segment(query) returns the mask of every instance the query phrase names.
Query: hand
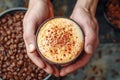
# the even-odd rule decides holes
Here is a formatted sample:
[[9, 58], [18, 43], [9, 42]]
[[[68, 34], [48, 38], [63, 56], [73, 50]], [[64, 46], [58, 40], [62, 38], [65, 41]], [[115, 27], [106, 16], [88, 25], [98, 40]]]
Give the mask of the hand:
[[83, 32], [85, 36], [84, 51], [82, 54], [83, 54], [82, 57], [79, 58], [75, 63], [68, 65], [67, 66], [62, 68], [60, 72], [60, 76], [64, 76], [70, 73], [75, 71], [76, 70], [81, 68], [87, 64], [92, 56], [94, 51], [97, 47], [99, 42], [98, 35], [98, 24], [96, 19], [95, 18], [95, 9], [94, 11], [95, 7], [94, 9], [95, 5], [92, 9], [87, 9], [91, 7], [89, 6], [88, 8], [84, 7], [81, 5], [79, 7], [79, 1], [78, 1], [71, 16], [71, 18], [77, 22], [80, 26], [83, 31]]
[[50, 74], [54, 74], [55, 76], [59, 76], [59, 71], [55, 66], [51, 65], [50, 65], [47, 63], [42, 61], [42, 60], [38, 55], [36, 51], [35, 36], [35, 34], [37, 26], [39, 26], [42, 22], [48, 18], [53, 17], [52, 5], [51, 4], [50, 0], [30, 0], [29, 5], [28, 11], [26, 13], [23, 21], [24, 31], [23, 30], [24, 34], [23, 35], [27, 51], [27, 53], [29, 57], [36, 65], [44, 70], [48, 73]]

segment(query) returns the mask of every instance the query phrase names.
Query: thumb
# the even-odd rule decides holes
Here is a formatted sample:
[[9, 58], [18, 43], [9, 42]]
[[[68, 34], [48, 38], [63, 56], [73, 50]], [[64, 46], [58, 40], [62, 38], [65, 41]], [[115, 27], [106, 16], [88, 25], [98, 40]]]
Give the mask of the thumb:
[[31, 21], [27, 22], [29, 21], [24, 21], [23, 24], [24, 28], [22, 29], [24, 30], [23, 33], [24, 31], [23, 36], [25, 43], [27, 51], [27, 52], [31, 53], [35, 51], [36, 47], [34, 46], [36, 46], [35, 39], [35, 27], [36, 25]]
[[93, 53], [96, 48], [98, 44], [98, 37], [96, 31], [95, 31], [91, 28], [90, 27], [86, 27], [84, 31], [85, 33], [85, 44], [84, 48], [86, 53], [91, 54]]

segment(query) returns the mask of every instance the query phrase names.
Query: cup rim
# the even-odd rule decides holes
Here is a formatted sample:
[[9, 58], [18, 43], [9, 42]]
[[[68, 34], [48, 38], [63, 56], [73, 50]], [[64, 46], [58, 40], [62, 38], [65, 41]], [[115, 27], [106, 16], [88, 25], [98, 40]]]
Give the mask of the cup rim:
[[[80, 55], [83, 51], [84, 45], [84, 34], [82, 29], [78, 23], [72, 19], [71, 18], [63, 17], [57, 16], [59, 17], [53, 17], [45, 20], [42, 24], [38, 26], [36, 33], [35, 39], [37, 50], [37, 51], [40, 56], [44, 61], [54, 65], [64, 65], [69, 64], [75, 61]], [[72, 21], [78, 25], [82, 33], [83, 39], [83, 43], [82, 48], [77, 56], [73, 59], [67, 62], [61, 63], [54, 62], [47, 59], [47, 58], [42, 55], [39, 49], [37, 42], [37, 38], [40, 30], [43, 25], [50, 20], [55, 19], [57, 18], [61, 18], [68, 19]]]

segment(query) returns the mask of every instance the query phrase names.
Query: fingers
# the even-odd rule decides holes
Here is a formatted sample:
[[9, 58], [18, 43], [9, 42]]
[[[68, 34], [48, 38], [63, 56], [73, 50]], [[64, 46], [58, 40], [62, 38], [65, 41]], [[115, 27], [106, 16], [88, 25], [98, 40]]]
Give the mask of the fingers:
[[27, 51], [27, 53], [30, 59], [39, 67], [43, 69], [43, 67], [44, 69], [46, 65], [44, 63], [40, 58], [36, 52], [35, 49], [36, 51], [35, 37], [35, 28], [36, 24], [33, 22], [35, 21], [33, 21], [28, 18], [30, 11], [31, 10], [27, 11], [27, 12], [24, 18], [23, 23], [23, 27], [24, 25], [23, 30], [23, 36], [25, 43]]
[[84, 50], [85, 52], [82, 57], [79, 58], [81, 59], [79, 59], [74, 63], [67, 66], [60, 70], [60, 76], [64, 76], [72, 72], [73, 72], [78, 69], [81, 68], [86, 65], [89, 61], [93, 53], [97, 46], [99, 41], [98, 38], [98, 27], [97, 22], [93, 15], [90, 14], [89, 11], [86, 10], [82, 8], [75, 8], [73, 11], [72, 16], [71, 14], [71, 18], [77, 22], [80, 26], [80, 27], [83, 31], [84, 35], [85, 38], [83, 39], [85, 40], [84, 43]]
[[36, 52], [37, 51], [35, 51], [31, 53], [27, 52], [27, 53], [29, 57], [38, 67], [42, 68], [42, 69], [46, 67], [44, 63], [41, 59]]
[[36, 52], [37, 51], [30, 53], [29, 52], [27, 53], [30, 59], [40, 68], [41, 68], [46, 72], [50, 74], [52, 74], [56, 76], [57, 77], [59, 77], [59, 70], [53, 65], [49, 65], [48, 63], [44, 63], [41, 58], [40, 58]]
[[52, 74], [56, 76], [57, 77], [61, 76], [60, 75], [59, 72], [60, 72], [58, 68], [54, 65], [51, 65], [47, 63], [45, 63], [46, 66], [43, 70], [50, 74]]
[[27, 51], [28, 52], [30, 53], [35, 51], [36, 47], [35, 38], [35, 27], [34, 23], [30, 22], [30, 23], [25, 25], [24, 23], [24, 28], [23, 29], [24, 31], [23, 36], [25, 43]]
[[30, 53], [35, 51], [36, 47], [34, 46], [36, 45], [35, 42], [35, 36], [36, 22], [34, 20], [34, 18], [33, 20], [31, 15], [30, 17], [31, 11], [31, 9], [29, 9], [26, 13], [24, 18], [23, 21], [23, 36], [25, 43], [27, 51], [28, 52]]
[[[50, 74], [52, 74], [57, 73], [54, 71], [57, 71], [58, 74], [58, 71], [50, 65], [48, 63], [44, 63], [40, 57], [38, 55], [35, 50], [36, 50], [35, 35], [36, 25], [37, 24], [35, 19], [34, 21], [35, 18], [33, 18], [28, 14], [31, 14], [31, 12], [28, 12], [25, 18], [26, 18], [24, 21], [23, 26], [24, 24], [24, 34], [23, 35], [27, 50], [27, 53], [29, 57], [37, 66], [41, 68], [45, 71]], [[39, 23], [41, 21], [42, 23], [42, 19], [39, 19]]]
[[[80, 26], [83, 31], [85, 39], [84, 48], [85, 52], [83, 56], [76, 62], [63, 68], [60, 72], [60, 76], [64, 76], [72, 72], [73, 72], [78, 69], [81, 68], [86, 65], [89, 61], [92, 55], [98, 44], [98, 26], [96, 22], [94, 21], [93, 17], [86, 13], [82, 12], [79, 14], [78, 12], [76, 15], [74, 15], [71, 16], [73, 20], [75, 20]], [[84, 15], [77, 17], [75, 16], [78, 15], [82, 14]]]
[[[42, 1], [33, 1], [31, 0], [29, 6], [29, 8], [26, 14], [25, 15], [23, 22], [23, 27], [24, 25], [23, 30], [23, 36], [25, 43], [27, 51], [27, 53], [29, 57], [37, 66], [41, 68], [45, 71], [50, 74], [53, 74], [57, 72], [58, 75], [58, 72], [56, 68], [52, 66], [47, 63], [43, 62], [42, 60], [38, 55], [36, 51], [36, 47], [35, 36], [36, 29], [37, 27], [35, 26], [38, 26], [46, 19], [53, 16], [52, 12], [53, 13], [51, 5], [52, 6], [53, 5], [49, 4], [50, 6], [50, 7], [47, 6], [47, 1], [47, 0], [46, 1], [46, 2]], [[48, 8], [50, 8], [50, 13], [51, 13], [49, 16], [49, 10]]]
[[36, 25], [37, 27], [36, 23], [37, 25], [37, 20], [35, 20], [35, 16], [33, 15], [36, 13], [33, 13], [33, 10], [29, 9], [26, 14], [23, 21], [23, 36], [25, 43], [27, 51], [27, 53], [29, 57], [37, 66], [41, 68], [45, 68], [45, 64], [40, 58], [37, 54], [35, 50], [36, 50], [35, 35]]
[[82, 29], [84, 34], [85, 39], [84, 43], [85, 41], [84, 48], [85, 52], [89, 54], [92, 54], [96, 48], [98, 44], [99, 40], [98, 42], [98, 26], [96, 22], [91, 18], [89, 17], [85, 17], [85, 18], [81, 20], [81, 17], [80, 19], [75, 17], [72, 17], [72, 19], [73, 19], [79, 24]]
[[80, 68], [81, 68], [87, 64], [90, 59], [92, 55], [86, 54], [84, 54], [81, 59], [80, 59], [76, 62], [72, 64], [67, 66], [60, 70], [60, 76], [64, 76], [75, 71]]
[[56, 66], [52, 65], [53, 70], [54, 68], [54, 73], [53, 74], [57, 77], [61, 76], [60, 75], [60, 72], [58, 68]]
[[82, 28], [84, 32], [85, 36], [85, 44], [84, 48], [86, 53], [90, 54], [94, 53], [95, 50], [98, 45], [98, 27], [94, 21], [92, 19], [91, 21], [89, 20], [88, 22], [83, 24], [82, 26], [84, 26]]
[[94, 16], [89, 13], [89, 12], [84, 9], [79, 8], [75, 8], [71, 16], [71, 18], [77, 22], [79, 24], [82, 29], [85, 36], [85, 40], [84, 49], [86, 53], [91, 54], [93, 53], [96, 48], [96, 46], [97, 46], [99, 41], [98, 40], [98, 25], [96, 20]]
[[50, 74], [53, 74], [54, 72], [54, 68], [53, 70], [52, 66], [47, 63], [45, 63], [46, 65], [46, 67], [42, 69], [45, 71]]
[[90, 24], [88, 28], [88, 25], [84, 25], [85, 28], [83, 29], [85, 33], [85, 44], [84, 48], [86, 53], [91, 54], [93, 53], [96, 47], [98, 40], [97, 42], [98, 38], [97, 40], [98, 37], [97, 33], [91, 28], [93, 26], [91, 25]]

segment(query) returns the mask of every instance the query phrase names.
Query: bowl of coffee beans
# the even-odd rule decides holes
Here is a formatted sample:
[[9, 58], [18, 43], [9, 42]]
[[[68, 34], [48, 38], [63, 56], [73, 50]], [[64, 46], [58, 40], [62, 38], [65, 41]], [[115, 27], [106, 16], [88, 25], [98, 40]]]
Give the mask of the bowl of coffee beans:
[[27, 55], [26, 50], [25, 44], [23, 38], [23, 24], [22, 26], [24, 16], [27, 9], [25, 8], [14, 8], [7, 10], [0, 14], [0, 78], [3, 80], [47, 80], [51, 75], [46, 73], [46, 72], [38, 67], [31, 61]]
[[105, 8], [104, 13], [105, 18], [107, 21], [115, 30], [120, 31], [120, 0], [107, 0], [105, 4], [104, 10]]

